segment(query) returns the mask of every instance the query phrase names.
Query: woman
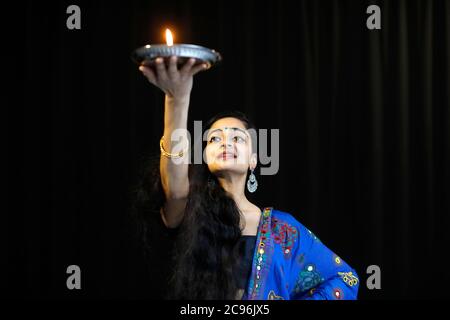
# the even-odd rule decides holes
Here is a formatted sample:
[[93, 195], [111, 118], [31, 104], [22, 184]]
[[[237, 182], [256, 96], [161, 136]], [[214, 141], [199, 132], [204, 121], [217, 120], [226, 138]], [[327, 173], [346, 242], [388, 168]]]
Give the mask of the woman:
[[[189, 147], [186, 133], [190, 93], [192, 89], [193, 76], [207, 67], [202, 64], [195, 64], [195, 60], [191, 59], [178, 69], [176, 57], [171, 57], [167, 67], [162, 58], [157, 58], [154, 69], [142, 66], [138, 68], [150, 82], [165, 92], [164, 134], [160, 141], [161, 154], [158, 174], [153, 185], [162, 189], [162, 196], [159, 203], [147, 184], [143, 186], [142, 200], [154, 203], [166, 228], [179, 230], [175, 268], [172, 279], [170, 299], [356, 299], [359, 283], [356, 272], [318, 240], [316, 236], [290, 214], [269, 207], [262, 209], [247, 199], [245, 189], [254, 192], [258, 186], [253, 172], [257, 164], [257, 157], [252, 148], [252, 138], [248, 131], [255, 128], [243, 113], [237, 112], [224, 112], [211, 119], [206, 126], [205, 162], [200, 165], [189, 165], [187, 160]], [[176, 129], [181, 136], [178, 145], [170, 138]]]

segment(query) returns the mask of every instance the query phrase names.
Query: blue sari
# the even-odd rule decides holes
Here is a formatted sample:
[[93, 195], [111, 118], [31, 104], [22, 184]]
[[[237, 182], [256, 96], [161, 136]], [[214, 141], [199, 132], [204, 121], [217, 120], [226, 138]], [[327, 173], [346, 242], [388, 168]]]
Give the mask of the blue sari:
[[247, 286], [241, 300], [353, 300], [357, 299], [359, 280], [356, 272], [346, 263], [323, 244], [315, 235], [289, 214], [269, 207], [264, 209], [259, 224], [250, 277]]

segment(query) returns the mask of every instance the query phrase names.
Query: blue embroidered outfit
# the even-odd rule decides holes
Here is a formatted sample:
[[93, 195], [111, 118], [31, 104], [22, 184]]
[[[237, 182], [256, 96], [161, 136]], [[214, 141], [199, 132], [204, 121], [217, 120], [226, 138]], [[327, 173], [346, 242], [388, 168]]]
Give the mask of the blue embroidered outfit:
[[242, 299], [247, 300], [291, 300], [308, 299], [317, 300], [328, 299], [339, 300], [356, 299], [359, 286], [359, 280], [355, 271], [338, 256], [325, 246], [315, 235], [289, 214], [272, 208], [264, 208], [258, 227], [250, 274]]

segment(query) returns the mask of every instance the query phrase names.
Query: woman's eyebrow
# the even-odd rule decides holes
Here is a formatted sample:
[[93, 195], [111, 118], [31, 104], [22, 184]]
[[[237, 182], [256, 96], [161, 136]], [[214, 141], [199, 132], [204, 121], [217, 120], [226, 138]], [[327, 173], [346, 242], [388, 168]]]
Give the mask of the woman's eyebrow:
[[236, 127], [225, 127], [223, 128], [217, 128], [212, 130], [208, 132], [208, 136], [209, 135], [217, 131], [222, 131], [223, 133], [224, 129], [232, 129], [236, 131], [239, 131], [247, 135], [249, 134], [244, 129]]

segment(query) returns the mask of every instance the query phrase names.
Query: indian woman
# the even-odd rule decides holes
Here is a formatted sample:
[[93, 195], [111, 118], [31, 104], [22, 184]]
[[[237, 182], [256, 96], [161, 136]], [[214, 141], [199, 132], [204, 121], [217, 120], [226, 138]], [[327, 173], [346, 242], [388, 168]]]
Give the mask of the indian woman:
[[[343, 259], [328, 248], [307, 228], [292, 215], [271, 206], [256, 204], [249, 200], [248, 193], [257, 192], [258, 183], [255, 172], [259, 159], [254, 151], [254, 137], [250, 133], [256, 126], [240, 111], [223, 111], [207, 121], [203, 142], [204, 158], [201, 164], [192, 164], [188, 161], [190, 153], [190, 143], [187, 130], [189, 104], [194, 75], [206, 69], [206, 65], [191, 59], [178, 67], [177, 57], [171, 57], [167, 62], [161, 57], [156, 59], [154, 67], [140, 66], [139, 69], [149, 82], [165, 92], [164, 115], [164, 129], [160, 142], [160, 155], [158, 169], [144, 178], [152, 183], [142, 184], [141, 200], [153, 203], [154, 210], [148, 210], [147, 214], [156, 214], [166, 228], [176, 233], [175, 265], [170, 280], [169, 299], [280, 300], [324, 299], [337, 300], [356, 299], [359, 286], [358, 274]], [[158, 189], [161, 196], [156, 198], [154, 189]]]

